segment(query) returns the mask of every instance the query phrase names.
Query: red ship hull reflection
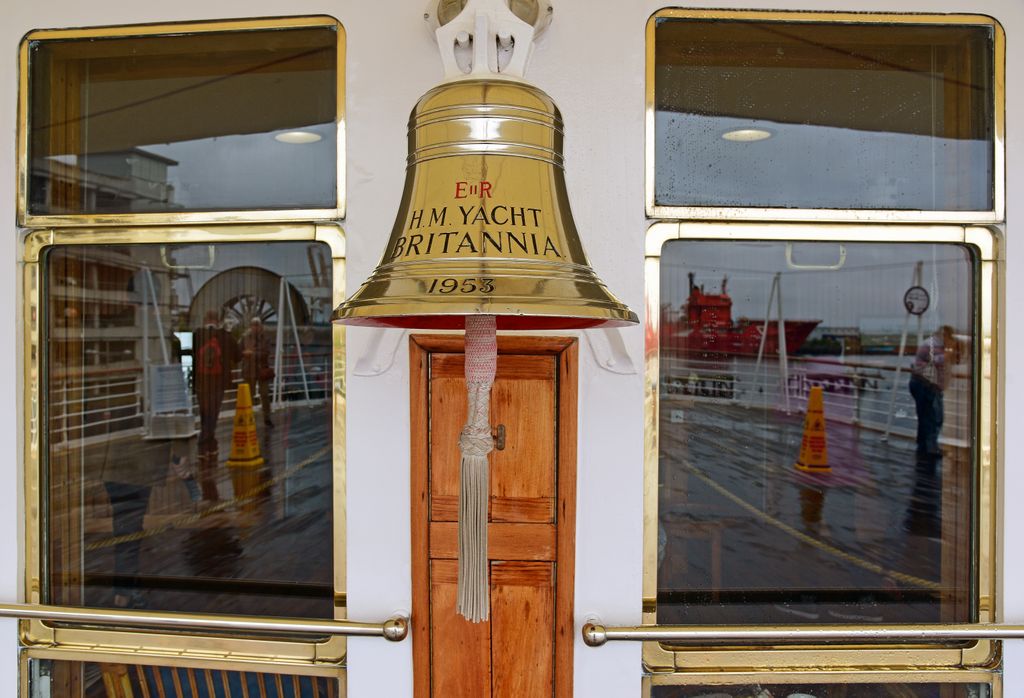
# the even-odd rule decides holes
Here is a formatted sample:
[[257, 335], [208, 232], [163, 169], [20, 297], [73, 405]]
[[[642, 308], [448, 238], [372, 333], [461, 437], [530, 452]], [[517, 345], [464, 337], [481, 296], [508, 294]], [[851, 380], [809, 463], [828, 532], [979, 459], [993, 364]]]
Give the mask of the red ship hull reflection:
[[[678, 318], [667, 317], [668, 309], [662, 312], [662, 329], [663, 341], [667, 348], [683, 355], [758, 355], [766, 322], [762, 319], [740, 318], [734, 322], [732, 318], [732, 301], [727, 292], [727, 278], [723, 278], [720, 294], [705, 293], [703, 287], [694, 284], [694, 273], [689, 273], [689, 296]], [[798, 351], [821, 320], [785, 320], [786, 354], [792, 354]], [[780, 347], [777, 319], [769, 321], [764, 342], [764, 355], [778, 355]]]

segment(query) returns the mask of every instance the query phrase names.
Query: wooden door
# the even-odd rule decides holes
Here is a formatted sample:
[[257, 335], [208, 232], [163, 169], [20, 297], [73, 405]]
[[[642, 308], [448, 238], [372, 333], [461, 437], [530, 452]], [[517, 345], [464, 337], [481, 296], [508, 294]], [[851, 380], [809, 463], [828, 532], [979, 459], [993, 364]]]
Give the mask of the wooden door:
[[567, 697], [572, 695], [573, 599], [576, 448], [576, 341], [562, 338], [499, 337], [497, 373], [491, 399], [491, 424], [505, 427], [505, 446], [490, 455], [489, 557], [491, 607], [489, 622], [471, 624], [456, 613], [458, 476], [459, 468], [458, 436], [466, 418], [463, 337], [415, 336], [411, 339], [413, 609], [412, 614], [415, 694], [417, 698], [514, 698]]

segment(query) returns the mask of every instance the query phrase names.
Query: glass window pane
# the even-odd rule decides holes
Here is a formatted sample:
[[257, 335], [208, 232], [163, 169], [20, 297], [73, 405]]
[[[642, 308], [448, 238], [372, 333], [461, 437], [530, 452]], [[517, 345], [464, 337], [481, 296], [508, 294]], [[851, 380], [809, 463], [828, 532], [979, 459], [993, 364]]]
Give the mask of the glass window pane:
[[331, 208], [336, 205], [337, 33], [333, 27], [308, 28], [82, 40], [43, 40], [30, 42], [30, 179], [29, 212], [36, 215], [275, 209]]
[[890, 25], [806, 22], [705, 20], [662, 18], [657, 21], [655, 44], [655, 198], [658, 205], [975, 211], [993, 208], [993, 31], [989, 26]]
[[46, 601], [54, 604], [309, 617], [334, 616], [331, 422], [332, 282], [330, 249], [322, 243], [271, 242], [200, 245], [79, 245], [51, 247], [44, 259], [46, 460], [43, 489], [46, 500], [47, 567]]
[[657, 686], [652, 689], [652, 698], [990, 698], [993, 694], [988, 684], [887, 683], [883, 684], [803, 684], [777, 685], [757, 684], [742, 686]]
[[156, 666], [110, 662], [85, 662], [34, 659], [29, 662], [29, 698], [111, 698], [117, 696], [165, 696], [177, 698], [244, 698], [249, 696], [265, 698], [337, 698], [344, 694], [338, 678], [305, 676], [264, 672], [184, 667]]
[[730, 242], [668, 241], [661, 258], [658, 575], [658, 621], [662, 623], [764, 623], [969, 622], [973, 621], [974, 377], [977, 351], [974, 298], [975, 263], [967, 248], [950, 244]]

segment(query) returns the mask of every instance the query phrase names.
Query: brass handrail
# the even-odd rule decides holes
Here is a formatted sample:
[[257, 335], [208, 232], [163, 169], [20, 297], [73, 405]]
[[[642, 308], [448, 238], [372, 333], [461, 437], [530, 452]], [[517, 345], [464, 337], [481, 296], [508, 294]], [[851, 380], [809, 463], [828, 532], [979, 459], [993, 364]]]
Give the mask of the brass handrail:
[[611, 641], [654, 641], [693, 645], [740, 643], [803, 644], [823, 642], [872, 643], [929, 643], [955, 641], [1024, 639], [1024, 625], [992, 624], [904, 624], [886, 627], [860, 627], [845, 625], [742, 626], [736, 625], [713, 626], [649, 625], [608, 627], [596, 623], [587, 623], [582, 627], [583, 640], [588, 646], [597, 647]]
[[381, 637], [394, 642], [402, 641], [408, 634], [408, 619], [398, 615], [382, 622], [367, 622], [347, 620], [328, 620], [207, 615], [186, 613], [162, 613], [147, 611], [84, 608], [41, 605], [0, 603], [0, 617], [88, 624], [138, 626], [193, 630], [197, 629], [229, 631], [240, 631], [341, 636]]

